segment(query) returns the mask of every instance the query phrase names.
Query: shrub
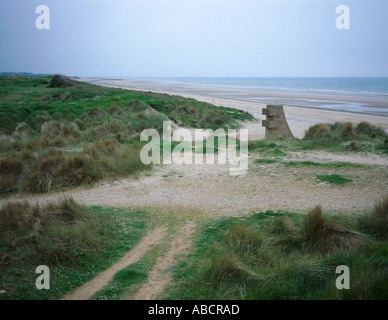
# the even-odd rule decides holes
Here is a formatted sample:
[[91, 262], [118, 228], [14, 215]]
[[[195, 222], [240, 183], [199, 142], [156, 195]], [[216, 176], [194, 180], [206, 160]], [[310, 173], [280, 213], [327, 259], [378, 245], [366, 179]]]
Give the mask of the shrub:
[[52, 88], [67, 87], [72, 87], [76, 85], [77, 83], [77, 82], [65, 76], [58, 74], [57, 74], [53, 76], [48, 85], [48, 87]]

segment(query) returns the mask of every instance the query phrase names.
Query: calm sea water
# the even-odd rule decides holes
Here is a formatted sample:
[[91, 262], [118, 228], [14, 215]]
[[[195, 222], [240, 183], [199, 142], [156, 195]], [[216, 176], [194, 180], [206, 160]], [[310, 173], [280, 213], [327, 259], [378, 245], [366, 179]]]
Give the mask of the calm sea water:
[[375, 78], [370, 77], [360, 78], [342, 78], [338, 77], [328, 78], [213, 78], [209, 77], [205, 78], [193, 77], [188, 78], [182, 77], [176, 77], [172, 78], [164, 78], [160, 80], [191, 84], [201, 84], [219, 86], [223, 86], [257, 88], [270, 88], [293, 89], [329, 91], [356, 92], [362, 92], [388, 94], [388, 78], [383, 77]]

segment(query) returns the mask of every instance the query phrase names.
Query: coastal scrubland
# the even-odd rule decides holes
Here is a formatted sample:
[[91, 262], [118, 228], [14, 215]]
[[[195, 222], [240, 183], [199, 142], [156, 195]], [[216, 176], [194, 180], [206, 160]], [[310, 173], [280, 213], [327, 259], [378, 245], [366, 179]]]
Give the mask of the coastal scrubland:
[[[173, 196], [164, 207], [153, 207], [146, 203], [141, 206], [115, 206], [85, 205], [68, 196], [75, 187], [87, 186], [93, 189], [95, 183], [108, 179], [119, 179], [151, 176], [154, 168], [140, 162], [139, 153], [143, 145], [138, 136], [146, 127], [161, 130], [163, 120], [172, 120], [176, 126], [191, 128], [239, 128], [247, 121], [255, 120], [250, 114], [240, 110], [216, 106], [191, 99], [151, 92], [141, 92], [102, 87], [58, 75], [38, 78], [18, 77], [0, 78], [0, 194], [2, 198], [0, 215], [0, 299], [59, 299], [108, 268], [142, 241], [147, 233], [163, 225], [167, 235], [134, 263], [119, 271], [104, 289], [93, 294], [92, 299], [133, 299], [152, 273], [171, 274], [171, 282], [155, 296], [162, 299], [388, 299], [388, 197], [382, 197], [372, 207], [354, 208], [349, 201], [334, 212], [327, 212], [317, 203], [307, 210], [298, 208], [258, 210], [253, 209], [233, 214], [234, 207], [231, 202], [224, 213], [220, 202], [194, 209], [183, 205]], [[162, 186], [184, 188], [180, 181], [187, 181], [187, 198], [194, 189], [189, 189], [189, 182], [202, 182], [203, 193], [211, 182], [214, 188], [222, 188], [224, 200], [243, 192], [244, 185], [255, 188], [265, 181], [280, 187], [318, 190], [320, 185], [328, 195], [352, 189], [353, 194], [364, 192], [366, 185], [380, 190], [387, 178], [386, 165], [367, 161], [371, 155], [384, 160], [388, 152], [388, 137], [384, 130], [365, 122], [356, 124], [338, 122], [312, 126], [302, 139], [275, 139], [249, 142], [249, 167], [246, 180], [239, 182], [214, 169], [205, 176], [189, 172], [187, 178], [177, 167], [158, 178]], [[195, 230], [187, 236], [193, 243], [163, 271], [158, 269], [159, 258], [170, 254], [172, 240], [188, 222], [196, 224]], [[51, 267], [51, 290], [37, 290], [35, 286], [35, 268], [42, 264]], [[350, 268], [350, 290], [336, 289], [336, 268], [340, 264]], [[38, 201], [42, 195], [31, 194], [53, 192], [56, 201]], [[149, 197], [158, 197], [157, 190], [146, 189]], [[348, 160], [327, 160], [327, 155], [340, 159], [344, 154]], [[237, 191], [225, 184], [234, 182], [239, 186]], [[201, 197], [212, 198], [211, 188]], [[351, 161], [353, 156], [362, 157], [363, 161]], [[284, 186], [291, 181], [299, 186]], [[326, 159], [318, 158], [323, 151]]]

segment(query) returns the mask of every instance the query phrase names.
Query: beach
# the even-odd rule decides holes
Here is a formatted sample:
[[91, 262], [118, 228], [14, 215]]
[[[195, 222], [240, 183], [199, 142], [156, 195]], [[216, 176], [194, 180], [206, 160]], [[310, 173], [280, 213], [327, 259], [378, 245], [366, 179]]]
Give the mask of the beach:
[[[82, 81], [105, 86], [140, 91], [158, 92], [190, 98], [220, 106], [235, 108], [250, 112], [256, 119], [263, 120], [262, 110], [267, 104], [274, 103], [283, 104], [288, 123], [294, 136], [299, 139], [303, 138], [305, 132], [309, 127], [318, 123], [351, 122], [356, 124], [365, 121], [383, 128], [388, 132], [388, 96], [383, 94], [331, 91], [282, 89], [268, 88], [255, 88], [183, 83], [171, 81], [128, 79], [81, 78]], [[249, 140], [255, 140], [264, 139], [265, 131], [260, 122], [244, 123], [243, 128], [249, 129]]]
[[[7, 227], [7, 249], [0, 260], [11, 261], [0, 281], [6, 284], [2, 294], [7, 299], [41, 298], [78, 300], [95, 299], [157, 299], [169, 296], [171, 286], [182, 290], [188, 286], [176, 281], [174, 274], [180, 264], [192, 271], [192, 257], [201, 253], [195, 243], [210, 245], [199, 258], [208, 269], [207, 258], [211, 249], [240, 259], [240, 246], [229, 255], [230, 243], [247, 243], [255, 248], [263, 243], [269, 252], [280, 252], [279, 261], [292, 261], [286, 272], [294, 272], [294, 265], [304, 272], [305, 261], [323, 268], [336, 257], [336, 250], [344, 250], [353, 261], [360, 261], [360, 270], [372, 270], [372, 266], [364, 267], [364, 261], [370, 261], [369, 250], [363, 257], [359, 250], [372, 239], [386, 235], [384, 221], [379, 216], [388, 206], [387, 136], [379, 129], [365, 124], [355, 129], [347, 125], [336, 125], [320, 138], [310, 137], [302, 140], [277, 138], [260, 142], [265, 136], [262, 111], [271, 97], [275, 103], [283, 103], [289, 125], [295, 138], [302, 138], [311, 125], [338, 121], [359, 123], [363, 120], [388, 130], [383, 99], [374, 94], [358, 94], [363, 100], [360, 104], [353, 93], [336, 105], [340, 108], [353, 103], [359, 110], [352, 112], [325, 109], [317, 102], [308, 106], [293, 106], [300, 100], [306, 103], [319, 93], [305, 91], [303, 98], [293, 98], [287, 90], [240, 88], [133, 80], [85, 79], [71, 87], [51, 87], [58, 83], [72, 83], [72, 79], [57, 75], [48, 80], [40, 78], [3, 78], [3, 96], [4, 131], [12, 124], [12, 131], [2, 136], [2, 152], [0, 160], [0, 209]], [[199, 128], [240, 127], [248, 130], [249, 145], [241, 140], [234, 150], [232, 143], [235, 130], [228, 132], [227, 161], [221, 161], [222, 140], [218, 139], [214, 149], [197, 145], [185, 148], [194, 161], [181, 162], [167, 158], [169, 148], [181, 159], [183, 143], [171, 144], [165, 134], [162, 141], [139, 141], [139, 136], [147, 128], [164, 131], [166, 118], [174, 129], [185, 129], [185, 139]], [[74, 277], [70, 285], [61, 286], [43, 296], [32, 286], [26, 289], [25, 281], [32, 270], [19, 264], [20, 258], [35, 266], [41, 263], [41, 257], [31, 255], [36, 250], [48, 250], [55, 261], [50, 263], [50, 269], [58, 278], [58, 284], [68, 283], [71, 277], [63, 276], [61, 261], [55, 262], [59, 256], [65, 261], [72, 261], [66, 272]], [[249, 251], [244, 266], [248, 279], [257, 272], [252, 261], [261, 261], [254, 251]], [[142, 162], [149, 146], [156, 156], [152, 166]], [[322, 92], [318, 100], [327, 99], [327, 106], [341, 94]], [[315, 234], [328, 233], [322, 238], [312, 238], [306, 234], [311, 222], [323, 229], [309, 228]], [[278, 276], [278, 267], [267, 266], [265, 272]], [[373, 105], [381, 114], [370, 114], [371, 110], [361, 105]], [[132, 283], [132, 277], [141, 271], [143, 275], [138, 282]], [[23, 112], [7, 107], [11, 99]], [[216, 106], [230, 107], [248, 111], [254, 118], [247, 113]], [[194, 274], [193, 279], [203, 281], [202, 275]], [[214, 122], [223, 115], [228, 122]], [[385, 257], [380, 249], [376, 249], [376, 256]], [[378, 248], [387, 243], [376, 239]], [[232, 260], [232, 267], [239, 265], [240, 260]], [[261, 279], [252, 283], [256, 287], [262, 284]], [[322, 252], [327, 253], [327, 260], [321, 260]], [[386, 278], [379, 277], [376, 281], [383, 283]], [[83, 269], [87, 262], [93, 269]], [[95, 243], [105, 244], [100, 250]], [[217, 275], [219, 262], [214, 263]], [[240, 160], [235, 162], [235, 150]], [[346, 262], [354, 270], [358, 267]], [[293, 290], [288, 297], [295, 298]], [[199, 103], [191, 98], [207, 102]], [[14, 229], [18, 222], [22, 227]]]

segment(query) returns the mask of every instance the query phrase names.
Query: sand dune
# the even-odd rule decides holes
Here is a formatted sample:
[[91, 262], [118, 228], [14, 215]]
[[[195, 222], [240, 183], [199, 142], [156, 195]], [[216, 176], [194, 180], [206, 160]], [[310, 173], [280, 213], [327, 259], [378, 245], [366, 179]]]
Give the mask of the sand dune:
[[[323, 101], [326, 99], [330, 104], [334, 100], [345, 103], [354, 104], [360, 103], [364, 105], [373, 106], [381, 111], [379, 115], [373, 115], [368, 113], [367, 107], [364, 113], [344, 112], [324, 109], [317, 105], [313, 107], [300, 107], [287, 105], [287, 102], [295, 104], [297, 100], [295, 96], [296, 92], [273, 90], [224, 88], [217, 86], [193, 85], [174, 83], [161, 83], [149, 81], [135, 80], [111, 79], [98, 79], [86, 78], [80, 80], [101, 85], [141, 91], [159, 92], [192, 98], [217, 105], [245, 110], [249, 112], [257, 119], [264, 120], [261, 109], [265, 107], [265, 103], [255, 102], [246, 100], [259, 96], [269, 101], [278, 102], [282, 101], [286, 102], [285, 107], [285, 112], [291, 130], [296, 138], [303, 138], [304, 132], [312, 125], [319, 123], [331, 123], [338, 121], [358, 123], [362, 121], [366, 121], [372, 124], [382, 127], [388, 132], [388, 117], [382, 114], [388, 114], [388, 100], [384, 95], [362, 94], [355, 94], [323, 93], [316, 92], [310, 93], [306, 92], [300, 93], [302, 99], [306, 99]], [[265, 131], [260, 122], [245, 125], [249, 130], [249, 138], [252, 140], [263, 139]], [[365, 109], [358, 106], [358, 111], [361, 112]]]

